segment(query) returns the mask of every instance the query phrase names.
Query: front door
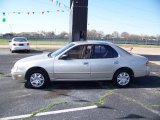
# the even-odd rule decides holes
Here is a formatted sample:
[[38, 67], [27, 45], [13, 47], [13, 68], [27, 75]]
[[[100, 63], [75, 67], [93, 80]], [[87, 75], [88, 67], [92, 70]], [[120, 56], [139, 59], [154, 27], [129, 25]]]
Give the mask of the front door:
[[[87, 47], [83, 45], [79, 45], [81, 46], [77, 46], [68, 51], [69, 52], [64, 53], [65, 57], [66, 56], [65, 58], [61, 58], [61, 57], [57, 60], [54, 61], [54, 78], [58, 80], [86, 80], [90, 79], [90, 62], [88, 58], [86, 58], [90, 56], [85, 54], [86, 50]], [[89, 53], [90, 55], [90, 52]]]

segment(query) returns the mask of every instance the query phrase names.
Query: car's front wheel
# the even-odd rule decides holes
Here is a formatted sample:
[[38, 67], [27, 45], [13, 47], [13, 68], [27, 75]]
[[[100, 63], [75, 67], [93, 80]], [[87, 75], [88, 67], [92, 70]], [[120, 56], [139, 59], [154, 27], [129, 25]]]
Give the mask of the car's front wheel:
[[133, 78], [132, 74], [130, 74], [132, 73], [126, 70], [120, 70], [116, 72], [113, 78], [113, 81], [115, 85], [121, 88], [124, 88], [128, 86], [131, 82]]
[[32, 70], [28, 72], [26, 76], [26, 80], [27, 80], [25, 84], [26, 87], [28, 88], [32, 88], [39, 89], [44, 87], [48, 84], [49, 80], [49, 78], [45, 72], [41, 70]]

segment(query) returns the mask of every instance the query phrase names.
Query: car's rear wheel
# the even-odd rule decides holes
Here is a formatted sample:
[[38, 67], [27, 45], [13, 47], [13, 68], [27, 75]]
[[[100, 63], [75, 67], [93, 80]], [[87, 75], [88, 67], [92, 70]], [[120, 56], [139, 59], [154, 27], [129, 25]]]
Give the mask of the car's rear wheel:
[[30, 53], [30, 50], [26, 50], [27, 53]]
[[26, 78], [27, 82], [26, 80], [25, 86], [28, 88], [33, 88], [38, 89], [43, 88], [47, 85], [49, 81], [49, 77], [47, 76], [46, 72], [42, 71], [43, 70], [39, 70], [35, 69], [37, 70], [32, 70], [27, 73]]
[[113, 81], [115, 85], [121, 88], [124, 88], [128, 86], [131, 82], [133, 78], [132, 74], [130, 74], [132, 73], [126, 70], [120, 70], [116, 72], [113, 78]]
[[10, 50], [12, 54], [13, 53], [16, 52], [14, 50]]

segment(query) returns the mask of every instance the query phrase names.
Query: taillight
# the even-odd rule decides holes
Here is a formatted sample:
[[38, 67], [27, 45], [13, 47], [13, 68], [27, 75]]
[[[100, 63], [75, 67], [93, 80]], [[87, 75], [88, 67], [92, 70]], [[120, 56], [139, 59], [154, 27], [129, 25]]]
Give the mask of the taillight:
[[26, 44], [29, 46], [29, 43]]
[[147, 61], [146, 64], [147, 67], [149, 65], [149, 61]]
[[13, 45], [16, 46], [15, 42]]

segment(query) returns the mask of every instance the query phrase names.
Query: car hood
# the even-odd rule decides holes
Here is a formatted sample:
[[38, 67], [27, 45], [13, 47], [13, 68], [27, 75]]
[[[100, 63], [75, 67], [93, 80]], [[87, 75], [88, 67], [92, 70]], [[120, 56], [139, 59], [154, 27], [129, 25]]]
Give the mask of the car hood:
[[47, 59], [50, 59], [50, 57], [48, 57], [48, 53], [44, 53], [46, 54], [37, 55], [29, 57], [24, 58], [17, 61], [16, 64], [22, 63], [20, 64], [25, 63], [29, 64], [30, 63], [43, 61]]

